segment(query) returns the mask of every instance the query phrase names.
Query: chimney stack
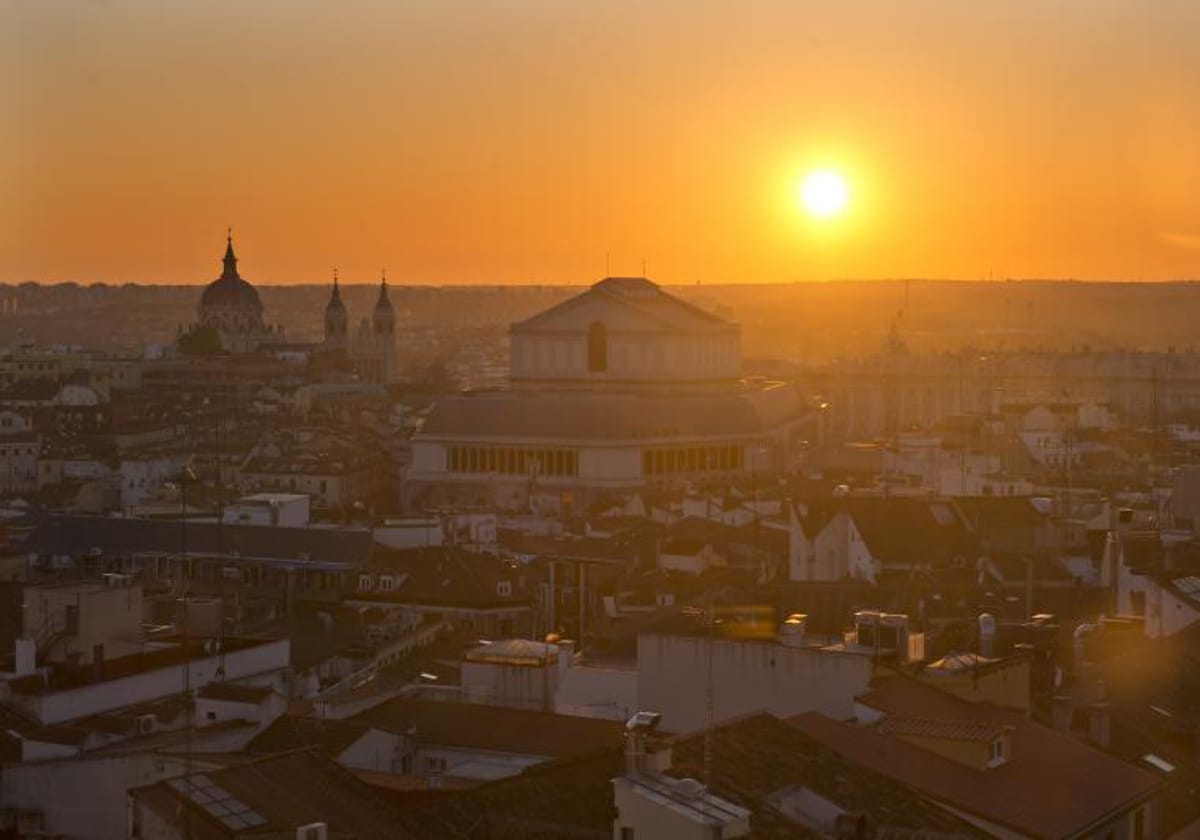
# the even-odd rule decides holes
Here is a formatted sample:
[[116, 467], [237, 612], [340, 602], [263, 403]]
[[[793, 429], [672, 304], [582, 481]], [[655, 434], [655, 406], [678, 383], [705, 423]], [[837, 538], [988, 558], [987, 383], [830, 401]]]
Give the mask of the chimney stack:
[[1073, 715], [1073, 698], [1069, 695], [1054, 695], [1051, 700], [1051, 715], [1053, 728], [1058, 731], [1069, 734], [1071, 730]]
[[784, 620], [779, 629], [777, 636], [778, 641], [781, 645], [791, 647], [804, 647], [807, 615], [799, 613], [792, 613]]
[[993, 658], [994, 653], [996, 630], [996, 620], [994, 616], [985, 612], [978, 615], [978, 625], [979, 641], [978, 656], [985, 658]]
[[1102, 749], [1107, 749], [1110, 744], [1110, 725], [1109, 704], [1102, 700], [1089, 705], [1089, 732], [1088, 737], [1091, 742]]
[[625, 745], [625, 775], [634, 776], [649, 770], [647, 758], [647, 742], [657, 729], [661, 719], [661, 713], [639, 711], [626, 722]]
[[93, 681], [98, 682], [102, 681], [104, 677], [104, 643], [98, 643], [93, 645]]

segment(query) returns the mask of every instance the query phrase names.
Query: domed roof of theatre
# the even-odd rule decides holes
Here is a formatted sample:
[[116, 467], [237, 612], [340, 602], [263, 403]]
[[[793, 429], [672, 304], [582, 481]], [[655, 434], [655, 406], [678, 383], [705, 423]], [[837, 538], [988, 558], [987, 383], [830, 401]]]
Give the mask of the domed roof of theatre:
[[223, 272], [221, 276], [206, 286], [202, 294], [200, 303], [201, 307], [252, 308], [261, 311], [263, 307], [256, 289], [238, 274], [236, 266], [237, 261], [230, 237], [227, 241], [227, 248], [223, 261]]
[[585, 329], [590, 322], [600, 321], [620, 328], [638, 330], [677, 330], [707, 332], [737, 330], [737, 325], [663, 290], [660, 286], [644, 277], [608, 277], [594, 284], [586, 291], [512, 326], [511, 330], [519, 332], [545, 330], [561, 331]]

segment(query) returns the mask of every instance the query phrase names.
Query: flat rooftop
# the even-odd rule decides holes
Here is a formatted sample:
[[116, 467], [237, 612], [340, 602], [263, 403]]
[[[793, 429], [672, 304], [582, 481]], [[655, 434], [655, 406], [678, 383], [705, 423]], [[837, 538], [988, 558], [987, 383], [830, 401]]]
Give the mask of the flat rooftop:
[[[206, 640], [194, 639], [184, 642], [176, 637], [167, 641], [177, 642], [174, 646], [143, 651], [135, 654], [107, 659], [99, 669], [90, 664], [73, 667], [56, 666], [46, 673], [38, 673], [12, 680], [8, 683], [14, 695], [29, 696], [42, 696], [168, 668], [192, 661], [215, 657], [218, 652], [206, 647]], [[222, 652], [228, 654], [277, 643], [279, 640], [270, 640], [226, 637], [222, 642]]]

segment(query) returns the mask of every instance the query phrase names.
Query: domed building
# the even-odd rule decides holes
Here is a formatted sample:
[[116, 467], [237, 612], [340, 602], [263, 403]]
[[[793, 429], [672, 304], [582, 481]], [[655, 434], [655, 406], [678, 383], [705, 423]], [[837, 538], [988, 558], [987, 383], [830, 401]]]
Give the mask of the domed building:
[[222, 275], [205, 287], [198, 306], [196, 326], [212, 328], [218, 333], [223, 351], [238, 353], [252, 352], [265, 342], [282, 338], [279, 331], [268, 327], [263, 320], [264, 309], [256, 289], [239, 275], [230, 232], [227, 238], [227, 247], [223, 260]]
[[818, 434], [819, 412], [795, 383], [743, 378], [739, 326], [672, 294], [646, 278], [613, 277], [602, 280], [583, 293], [510, 327], [510, 390], [439, 398], [411, 441], [411, 458], [406, 481], [407, 505], [414, 508], [452, 506], [514, 510], [562, 511], [607, 495], [658, 487], [681, 488], [698, 482], [743, 479], [758, 471], [792, 467], [795, 452]]

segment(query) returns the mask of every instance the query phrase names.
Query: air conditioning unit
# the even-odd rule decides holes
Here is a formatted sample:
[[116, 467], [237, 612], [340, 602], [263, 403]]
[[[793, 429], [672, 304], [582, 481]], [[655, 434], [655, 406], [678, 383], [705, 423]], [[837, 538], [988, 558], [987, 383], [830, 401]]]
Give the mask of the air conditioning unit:
[[327, 824], [323, 822], [317, 822], [297, 827], [295, 836], [296, 840], [327, 840], [328, 833]]
[[155, 714], [144, 714], [137, 717], [137, 731], [138, 735], [148, 735], [155, 732], [157, 721]]

